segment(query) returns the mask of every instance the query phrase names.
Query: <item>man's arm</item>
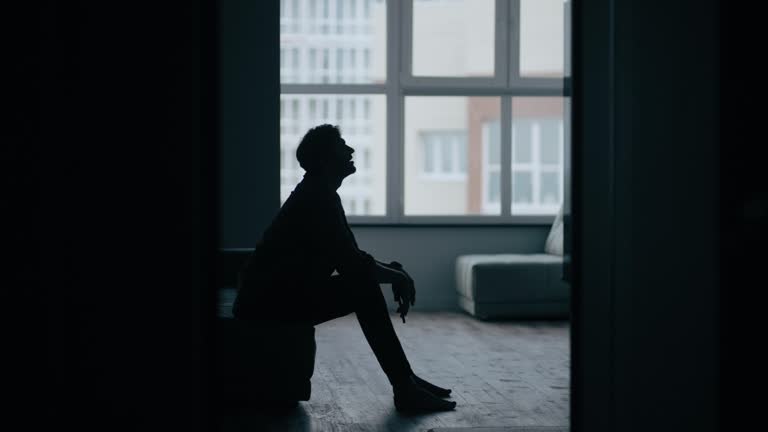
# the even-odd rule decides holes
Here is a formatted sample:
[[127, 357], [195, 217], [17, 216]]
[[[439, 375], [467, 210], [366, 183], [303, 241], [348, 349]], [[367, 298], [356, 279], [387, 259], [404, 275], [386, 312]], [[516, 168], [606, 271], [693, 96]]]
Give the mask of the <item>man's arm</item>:
[[375, 266], [376, 266], [375, 270], [376, 278], [379, 283], [389, 283], [389, 284], [402, 282], [406, 276], [403, 271], [400, 270], [390, 264], [387, 264], [374, 259]]
[[396, 303], [400, 303], [399, 311], [403, 319], [409, 308], [415, 301], [415, 289], [413, 281], [398, 263], [385, 264], [377, 261], [369, 254], [359, 248], [352, 232], [348, 225], [340, 201], [336, 195], [334, 210], [330, 212], [331, 218], [329, 224], [333, 233], [332, 240], [336, 247], [339, 259], [337, 271], [342, 275], [346, 274], [365, 279], [370, 278], [376, 283], [391, 283]]
[[321, 223], [323, 230], [328, 230], [330, 235], [327, 241], [333, 245], [334, 253], [338, 259], [337, 270], [341, 275], [350, 275], [366, 279], [369, 278], [379, 281], [379, 272], [377, 261], [369, 254], [359, 249], [353, 234], [349, 228], [338, 195], [334, 195], [333, 202], [324, 202], [327, 206], [322, 213], [325, 218]]
[[361, 250], [356, 247], [352, 248], [348, 245], [346, 252], [342, 255], [347, 257], [343, 261], [347, 264], [342, 266], [348, 269], [355, 266], [354, 262], [363, 263], [368, 266], [372, 267], [374, 277], [378, 283], [389, 284], [400, 284], [410, 282], [410, 277], [402, 268], [395, 265], [381, 262], [377, 260], [365, 251]]

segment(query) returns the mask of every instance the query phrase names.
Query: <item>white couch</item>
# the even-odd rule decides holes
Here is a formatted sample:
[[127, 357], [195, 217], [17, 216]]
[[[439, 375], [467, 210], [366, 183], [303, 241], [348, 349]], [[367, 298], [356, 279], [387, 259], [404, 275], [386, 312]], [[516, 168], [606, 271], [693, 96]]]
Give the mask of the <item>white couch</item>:
[[471, 315], [483, 319], [511, 318], [516, 319], [568, 319], [570, 308], [570, 287], [563, 279], [563, 230], [561, 209], [557, 216], [541, 253], [529, 254], [472, 254], [459, 256], [456, 260], [456, 284], [459, 306]]

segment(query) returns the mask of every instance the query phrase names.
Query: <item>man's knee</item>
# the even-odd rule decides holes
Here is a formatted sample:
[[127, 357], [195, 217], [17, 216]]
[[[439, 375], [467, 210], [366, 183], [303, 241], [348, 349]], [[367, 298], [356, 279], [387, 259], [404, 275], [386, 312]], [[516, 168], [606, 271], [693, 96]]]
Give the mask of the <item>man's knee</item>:
[[351, 299], [356, 308], [365, 307], [380, 304], [383, 300], [380, 285], [372, 282], [360, 281], [359, 283], [351, 287], [350, 294]]

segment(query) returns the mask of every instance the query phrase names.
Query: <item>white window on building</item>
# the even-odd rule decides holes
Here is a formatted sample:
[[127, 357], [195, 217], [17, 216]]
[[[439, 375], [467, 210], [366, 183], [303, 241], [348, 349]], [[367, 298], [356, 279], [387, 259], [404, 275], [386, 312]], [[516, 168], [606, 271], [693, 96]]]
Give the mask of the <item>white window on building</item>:
[[[558, 211], [563, 198], [564, 142], [564, 124], [562, 114], [563, 98], [519, 97], [513, 99], [512, 110], [513, 114], [512, 125], [512, 162], [511, 166], [512, 178], [512, 214], [524, 215], [547, 214]], [[548, 106], [555, 109], [544, 109]]]
[[299, 0], [292, 0], [293, 5], [292, 10], [293, 8], [292, 21], [292, 29], [294, 33], [298, 33], [300, 30], [300, 23], [301, 15], [300, 4]]
[[285, 75], [287, 79], [292, 80], [299, 80], [299, 74], [300, 70], [299, 49], [297, 48], [291, 48], [291, 63], [290, 68], [286, 71]]
[[330, 66], [329, 53], [329, 49], [325, 48], [322, 52], [323, 55], [322, 60], [321, 80], [324, 84], [330, 82]]
[[336, 20], [337, 18], [336, 32], [339, 34], [343, 34], [344, 12], [344, 1], [342, 0], [336, 0], [337, 2], [337, 11]]
[[292, 129], [293, 133], [295, 134], [299, 132], [300, 118], [299, 106], [299, 102], [297, 99], [293, 99], [291, 105], [291, 116], [293, 120]]
[[317, 119], [317, 102], [316, 98], [310, 98], [309, 100], [309, 104], [308, 119], [311, 124], [315, 123]]
[[562, 197], [561, 177], [562, 173], [561, 153], [562, 145], [562, 122], [558, 119], [539, 119], [537, 120], [519, 120], [513, 127], [513, 163], [512, 167], [513, 179], [513, 195], [512, 204], [514, 213], [523, 214], [547, 212], [559, 207]]
[[344, 70], [344, 48], [336, 48], [336, 83], [342, 83], [345, 81], [343, 76]]
[[499, 214], [501, 207], [501, 148], [500, 123], [497, 119], [493, 121], [483, 122], [482, 129], [483, 191], [483, 212], [487, 214]]
[[464, 131], [425, 131], [420, 134], [420, 137], [423, 149], [423, 169], [422, 174], [427, 177], [437, 180], [454, 179], [463, 180], [466, 176], [466, 135]]
[[314, 80], [317, 75], [317, 50], [314, 48], [310, 48], [308, 52], [309, 57], [308, 61], [309, 65], [308, 67], [308, 71], [310, 78], [310, 80]]

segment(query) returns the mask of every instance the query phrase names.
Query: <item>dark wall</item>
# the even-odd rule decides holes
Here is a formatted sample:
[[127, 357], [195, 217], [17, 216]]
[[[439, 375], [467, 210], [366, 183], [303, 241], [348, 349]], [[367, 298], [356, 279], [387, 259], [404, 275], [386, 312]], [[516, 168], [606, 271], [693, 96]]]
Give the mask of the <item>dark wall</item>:
[[718, 430], [720, 417], [720, 352], [720, 144], [719, 5], [714, 1], [655, 4], [617, 0], [574, 3], [574, 193], [573, 197], [575, 293], [573, 338], [573, 431], [643, 431]]
[[221, 4], [220, 77], [221, 94], [220, 129], [221, 145], [220, 182], [221, 247], [253, 247], [261, 234], [280, 207], [279, 136], [279, 2], [261, 2], [242, 0], [222, 0]]
[[[721, 418], [722, 430], [746, 429], [764, 420], [765, 397], [753, 396], [752, 389], [768, 386], [768, 375], [754, 372], [768, 363], [768, 353], [763, 346], [765, 322], [765, 296], [760, 288], [766, 285], [766, 246], [768, 242], [768, 183], [765, 176], [766, 154], [764, 140], [755, 138], [765, 121], [765, 102], [768, 98], [766, 86], [751, 86], [745, 78], [745, 71], [750, 70], [753, 54], [764, 58], [765, 44], [761, 35], [764, 31], [764, 17], [750, 8], [742, 8], [731, 2], [721, 2], [720, 7], [720, 71], [721, 143], [719, 150], [720, 258], [719, 268], [721, 315]], [[732, 397], [740, 394], [749, 396], [743, 397]]]
[[22, 224], [14, 228], [27, 252], [22, 259], [35, 273], [11, 288], [39, 295], [35, 303], [14, 303], [23, 314], [15, 328], [42, 327], [43, 340], [30, 336], [27, 343], [42, 352], [41, 366], [14, 372], [34, 395], [25, 425], [48, 419], [58, 429], [92, 430], [199, 430], [207, 427], [206, 400], [207, 323], [210, 316], [216, 217], [216, 76], [216, 3], [193, 1], [150, 4], [72, 1], [39, 2], [14, 19], [23, 19], [25, 29], [13, 40], [22, 41], [23, 73], [33, 82], [21, 99], [29, 123], [14, 146], [27, 179], [23, 196], [30, 202], [16, 208], [24, 213]]

